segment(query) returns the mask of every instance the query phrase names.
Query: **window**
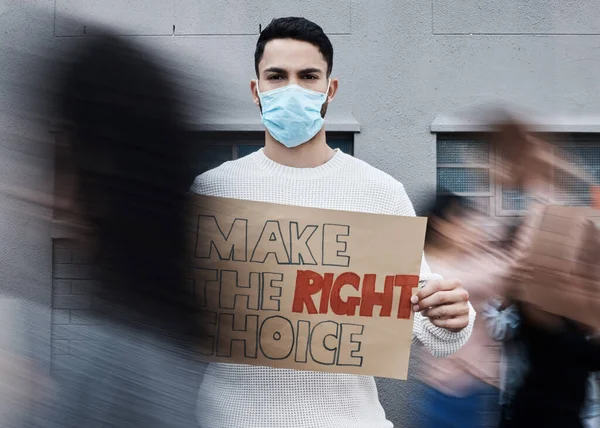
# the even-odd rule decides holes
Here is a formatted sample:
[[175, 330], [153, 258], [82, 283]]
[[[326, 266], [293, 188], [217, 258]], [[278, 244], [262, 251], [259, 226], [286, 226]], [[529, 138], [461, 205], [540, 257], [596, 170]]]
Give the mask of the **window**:
[[454, 193], [466, 196], [468, 201], [472, 203], [483, 213], [489, 216], [493, 211], [493, 201], [494, 189], [493, 178], [490, 170], [493, 160], [489, 146], [486, 142], [472, 138], [467, 135], [455, 136], [451, 135], [445, 136], [439, 135], [437, 143], [437, 194]]
[[[596, 185], [600, 184], [600, 136], [588, 136], [582, 138], [570, 145], [560, 145], [559, 148], [568, 160], [581, 166], [584, 174], [588, 180], [590, 180]], [[580, 205], [587, 206], [591, 204], [590, 192], [586, 183], [581, 180], [568, 176], [563, 173], [557, 172], [554, 177], [554, 184], [557, 189], [554, 194], [555, 199], [559, 203], [567, 205]]]
[[[483, 213], [491, 217], [515, 216], [520, 215], [526, 210], [531, 199], [522, 190], [508, 186], [500, 181], [495, 181], [490, 169], [497, 160], [485, 137], [480, 134], [453, 134], [447, 133], [437, 135], [437, 194], [454, 193], [462, 195]], [[554, 134], [555, 149], [560, 150], [567, 159], [582, 168], [586, 177], [596, 184], [600, 184], [600, 134]], [[555, 171], [549, 192], [557, 204], [590, 206], [590, 197], [589, 186], [581, 180], [567, 175], [559, 171]]]
[[[191, 135], [191, 139], [193, 158], [198, 161], [194, 167], [195, 171], [199, 174], [216, 167], [227, 161], [234, 160], [243, 157], [256, 151], [263, 147], [264, 143], [264, 132], [202, 132]], [[333, 148], [338, 148], [348, 154], [353, 155], [353, 148], [354, 134], [343, 132], [327, 132], [327, 142]], [[200, 144], [196, 143], [200, 140]]]

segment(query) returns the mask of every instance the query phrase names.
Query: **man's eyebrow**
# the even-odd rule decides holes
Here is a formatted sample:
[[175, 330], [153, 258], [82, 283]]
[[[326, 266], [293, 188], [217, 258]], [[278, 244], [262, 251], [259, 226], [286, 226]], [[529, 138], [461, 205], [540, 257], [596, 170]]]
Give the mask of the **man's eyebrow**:
[[317, 73], [321, 73], [324, 71], [318, 68], [310, 67], [312, 68], [309, 68], [303, 69], [298, 72], [298, 74], [302, 74]]
[[270, 67], [262, 71], [267, 72], [272, 72], [276, 73], [287, 74], [287, 71], [279, 67]]

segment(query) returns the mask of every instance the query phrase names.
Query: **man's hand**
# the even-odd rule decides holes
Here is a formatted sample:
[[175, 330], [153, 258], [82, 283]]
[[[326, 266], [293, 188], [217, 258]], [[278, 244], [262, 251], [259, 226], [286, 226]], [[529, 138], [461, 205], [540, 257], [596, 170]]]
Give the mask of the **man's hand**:
[[443, 280], [434, 280], [428, 281], [424, 287], [418, 291], [416, 295], [412, 296], [413, 311], [422, 313], [422, 315], [428, 317], [435, 326], [449, 330], [457, 333], [469, 325], [469, 293], [462, 287], [462, 283], [458, 280], [446, 279]]

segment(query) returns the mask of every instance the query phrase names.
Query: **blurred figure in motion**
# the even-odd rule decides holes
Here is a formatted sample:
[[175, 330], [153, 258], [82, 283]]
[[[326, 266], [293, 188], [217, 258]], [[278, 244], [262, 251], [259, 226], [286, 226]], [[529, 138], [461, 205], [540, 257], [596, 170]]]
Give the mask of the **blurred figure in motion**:
[[506, 298], [498, 297], [490, 300], [484, 307], [482, 315], [486, 322], [491, 339], [501, 342], [499, 365], [499, 383], [500, 391], [499, 404], [501, 408], [499, 424], [499, 428], [509, 427], [512, 420], [512, 406], [514, 395], [522, 380], [526, 367], [526, 360], [523, 348], [517, 334], [519, 322], [519, 318], [516, 307]]
[[[481, 231], [481, 216], [460, 198], [453, 196], [442, 198], [430, 218], [426, 249], [431, 264], [443, 274], [469, 279], [464, 284], [476, 309], [484, 315], [476, 321], [472, 338], [463, 349], [451, 357], [440, 361], [424, 361], [423, 379], [427, 386], [426, 426], [468, 427], [477, 425], [477, 412], [483, 410], [480, 398], [482, 382], [486, 381], [484, 357], [486, 349], [492, 349], [486, 334], [485, 321], [493, 339], [503, 340], [500, 380], [501, 384], [502, 427], [582, 427], [584, 422], [592, 424], [596, 409], [592, 372], [600, 369], [600, 347], [592, 329], [572, 320], [542, 311], [534, 304], [521, 301], [522, 289], [527, 287], [531, 234], [535, 231], [530, 220], [538, 214], [538, 208], [553, 203], [546, 190], [555, 170], [585, 183], [586, 175], [575, 166], [566, 161], [549, 143], [533, 136], [518, 121], [504, 117], [491, 139], [493, 150], [500, 155], [495, 173], [505, 184], [526, 190], [530, 199], [539, 202], [532, 206], [526, 217], [526, 226], [520, 226], [508, 233], [502, 245], [491, 245]], [[475, 274], [453, 273], [470, 271], [485, 272], [485, 278], [471, 281]], [[492, 369], [486, 379], [496, 378]]]
[[[505, 394], [511, 400], [502, 400], [507, 406], [504, 410], [502, 426], [521, 428], [534, 426], [570, 428], [583, 427], [582, 417], [591, 424], [595, 410], [593, 405], [595, 392], [590, 383], [593, 379], [591, 373], [600, 369], [600, 344], [592, 328], [570, 319], [543, 311], [533, 302], [522, 302], [523, 290], [527, 288], [529, 275], [536, 267], [528, 257], [533, 250], [530, 245], [537, 228], [532, 226], [539, 208], [552, 203], [542, 189], [547, 188], [553, 174], [557, 171], [571, 176], [585, 184], [590, 185], [584, 173], [564, 159], [558, 149], [552, 149], [550, 144], [529, 134], [525, 126], [515, 120], [506, 120], [500, 123], [492, 142], [503, 161], [504, 169], [497, 171], [505, 183], [524, 189], [538, 203], [529, 209], [524, 224], [516, 233], [514, 251], [511, 257], [515, 261], [513, 274], [509, 275], [518, 287], [507, 289], [509, 293], [483, 311], [495, 339], [510, 339], [522, 346], [525, 361], [519, 361], [520, 356], [518, 352], [512, 354], [513, 370], [506, 371]], [[553, 277], [557, 281], [577, 281], [576, 272], [563, 272], [557, 267], [565, 275]], [[526, 370], [517, 369], [523, 362]], [[552, 283], [545, 283], [544, 287], [554, 287]], [[590, 276], [589, 281], [596, 281]]]
[[[502, 301], [493, 298], [482, 314], [486, 320], [490, 335], [494, 339], [502, 342], [500, 365], [500, 383], [501, 391], [500, 398], [501, 412], [499, 428], [514, 427], [514, 405], [515, 395], [522, 385], [528, 369], [528, 363], [525, 344], [519, 334], [520, 319], [517, 304], [506, 299]], [[597, 376], [593, 373], [588, 376], [586, 396], [581, 413], [582, 424], [586, 428], [599, 428], [599, 412]]]
[[534, 426], [570, 428], [584, 427], [581, 417], [586, 397], [590, 372], [600, 370], [600, 341], [588, 337], [590, 332], [587, 328], [571, 320], [542, 311], [529, 304], [517, 303], [521, 318], [519, 332], [528, 360], [528, 368], [521, 385], [515, 394], [512, 412], [512, 423], [508, 426], [517, 428]]
[[179, 98], [167, 75], [153, 55], [131, 42], [108, 34], [90, 39], [76, 52], [61, 78], [59, 99], [64, 139], [57, 149], [57, 209], [76, 226], [81, 243], [92, 250], [96, 269], [94, 277], [98, 286], [86, 324], [95, 326], [79, 341], [71, 341], [70, 360], [53, 366], [53, 375], [59, 392], [39, 418], [42, 427], [128, 428], [191, 427], [196, 425], [196, 403], [200, 369], [194, 351], [198, 313], [192, 291], [185, 288], [186, 206], [187, 190], [193, 180], [183, 140], [184, 128], [178, 106]]
[[[509, 427], [512, 420], [512, 404], [515, 393], [522, 381], [526, 368], [526, 359], [525, 352], [517, 334], [520, 319], [516, 305], [506, 296], [498, 295], [490, 298], [484, 305], [481, 315], [486, 324], [489, 336], [495, 341], [501, 342], [499, 365], [499, 384], [500, 390], [499, 403], [501, 407], [499, 428]], [[515, 237], [521, 224], [512, 227], [504, 240], [504, 248], [509, 254], [515, 250]]]
[[598, 385], [598, 378], [597, 373], [593, 373], [588, 377], [587, 394], [582, 413], [582, 416], [584, 428], [600, 428], [600, 393]]
[[[453, 194], [446, 194], [437, 198], [437, 202], [429, 215], [425, 249], [430, 263], [441, 275], [463, 277], [463, 284], [476, 311], [482, 310], [484, 303], [491, 295], [503, 293], [502, 277], [508, 265], [508, 259], [504, 257], [501, 249], [488, 241], [482, 226], [483, 215], [464, 198]], [[476, 318], [472, 336], [464, 347], [450, 357], [439, 359], [423, 352], [420, 358], [420, 376], [425, 385], [422, 423], [424, 427], [446, 427], [467, 428], [480, 426], [482, 413], [490, 410], [488, 397], [494, 393], [498, 367], [488, 355], [492, 342], [488, 336], [482, 319]]]

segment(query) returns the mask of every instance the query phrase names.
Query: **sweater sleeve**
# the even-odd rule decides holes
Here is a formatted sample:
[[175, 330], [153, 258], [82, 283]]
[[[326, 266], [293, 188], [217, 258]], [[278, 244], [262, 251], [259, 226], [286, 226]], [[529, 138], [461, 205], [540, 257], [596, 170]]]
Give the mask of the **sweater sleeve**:
[[[471, 335], [476, 315], [474, 309], [469, 302], [469, 325], [459, 332], [455, 332], [433, 325], [428, 318], [418, 313], [414, 313], [413, 337], [413, 341], [424, 345], [434, 357], [446, 357], [458, 351], [467, 341]], [[403, 216], [416, 216], [413, 206], [402, 184], [399, 183], [398, 201], [395, 214]], [[432, 273], [424, 255], [423, 255], [420, 274], [419, 288], [422, 288], [427, 282], [433, 279], [442, 279], [440, 275]]]

